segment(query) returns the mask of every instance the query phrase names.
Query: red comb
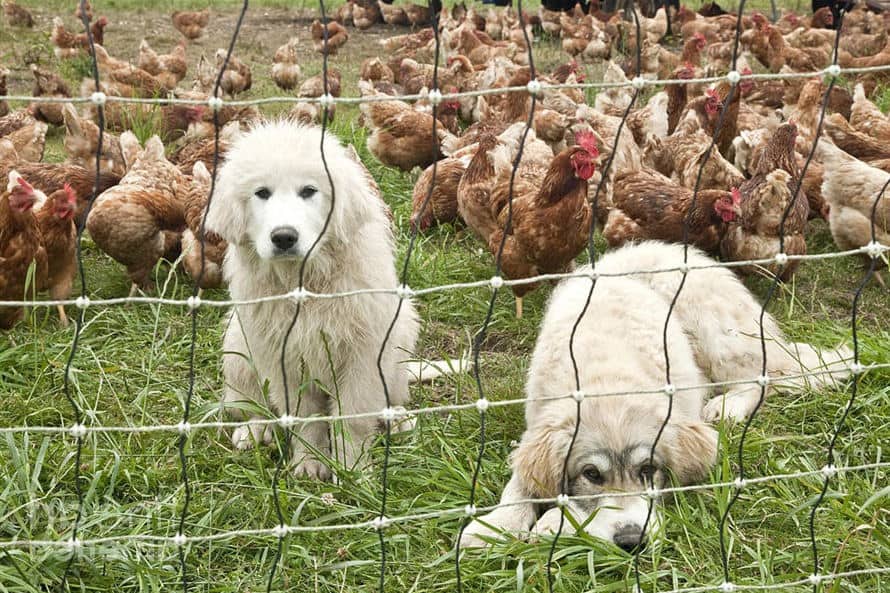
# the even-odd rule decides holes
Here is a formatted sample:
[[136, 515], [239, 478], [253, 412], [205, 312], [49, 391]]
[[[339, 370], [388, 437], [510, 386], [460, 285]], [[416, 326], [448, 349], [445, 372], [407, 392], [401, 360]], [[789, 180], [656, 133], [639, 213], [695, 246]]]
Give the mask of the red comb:
[[34, 190], [32, 185], [27, 182], [22, 176], [18, 177], [17, 182], [21, 188], [29, 192], [33, 192]]
[[63, 189], [69, 201], [76, 201], [77, 196], [73, 189], [69, 183], [64, 183]]
[[717, 89], [707, 89], [706, 91], [706, 95], [711, 98], [718, 99], [719, 99], [719, 95], [716, 90]]
[[735, 187], [731, 188], [731, 194], [733, 202], [734, 203], [740, 203], [741, 199], [741, 194], [739, 189]]
[[575, 133], [575, 140], [576, 144], [592, 155], [595, 156], [599, 154], [596, 138], [591, 131], [583, 130]]
[[751, 68], [746, 66], [746, 67], [742, 69], [741, 74], [745, 75], [749, 75], [753, 74], [753, 71], [751, 69]]

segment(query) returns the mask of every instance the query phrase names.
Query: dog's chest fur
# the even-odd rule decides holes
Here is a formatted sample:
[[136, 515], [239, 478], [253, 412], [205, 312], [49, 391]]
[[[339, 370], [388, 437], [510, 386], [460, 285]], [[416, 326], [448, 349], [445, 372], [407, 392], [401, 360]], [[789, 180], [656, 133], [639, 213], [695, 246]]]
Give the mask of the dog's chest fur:
[[[386, 330], [394, 315], [398, 301], [393, 294], [363, 294], [354, 296], [331, 298], [307, 298], [299, 304], [293, 299], [278, 299], [254, 305], [242, 305], [237, 308], [249, 347], [253, 351], [254, 360], [269, 368], [258, 368], [261, 374], [271, 378], [279, 377], [282, 346], [288, 336], [284, 362], [293, 373], [302, 368], [310, 378], [329, 384], [345, 369], [355, 370], [357, 366], [373, 369], [374, 359], [358, 365], [350, 358], [357, 352], [378, 351], [382, 345]], [[235, 300], [245, 300], [290, 292], [299, 285], [299, 263], [271, 264], [259, 262], [236, 252], [232, 255], [238, 266], [251, 266], [251, 276], [230, 278], [230, 292]], [[376, 269], [377, 277], [371, 277], [365, 264], [345, 263], [353, 268], [343, 275], [308, 267], [303, 282], [307, 291], [318, 294], [327, 294], [377, 286], [389, 275]], [[413, 344], [402, 344], [397, 333], [386, 349], [413, 348]], [[399, 314], [408, 322], [414, 322], [416, 314], [410, 304]], [[338, 285], [343, 278], [349, 278], [349, 286]], [[291, 329], [291, 324], [299, 308], [299, 313]]]

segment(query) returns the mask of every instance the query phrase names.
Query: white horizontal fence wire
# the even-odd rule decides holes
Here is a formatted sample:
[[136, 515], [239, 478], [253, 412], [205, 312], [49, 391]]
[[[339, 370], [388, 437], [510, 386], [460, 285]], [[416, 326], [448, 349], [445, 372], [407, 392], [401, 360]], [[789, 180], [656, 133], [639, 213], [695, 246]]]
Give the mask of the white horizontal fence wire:
[[[431, 99], [428, 93], [405, 94], [396, 96], [380, 95], [361, 97], [335, 97], [331, 96], [311, 97], [277, 96], [253, 99], [227, 100], [215, 97], [205, 100], [175, 98], [151, 98], [127, 97], [97, 93], [87, 97], [34, 97], [23, 95], [0, 95], [0, 100], [23, 102], [88, 104], [104, 104], [111, 102], [126, 104], [173, 105], [207, 106], [215, 110], [226, 106], [237, 107], [303, 103], [332, 105], [383, 102], [402, 100], [407, 102]], [[548, 83], [537, 81], [538, 94], [551, 90], [574, 89], [584, 90], [589, 89], [595, 90], [633, 87], [640, 88], [682, 84], [707, 84], [730, 79], [728, 75], [681, 79], [662, 79], [636, 78], [629, 81], [577, 83]], [[818, 77], [876, 73], [890, 71], [890, 65], [864, 67], [830, 68], [805, 72], [735, 74], [731, 79], [756, 81], [779, 80], [789, 80]], [[440, 93], [441, 100], [447, 100], [495, 95], [511, 92], [531, 92], [527, 86], [499, 87], [452, 93]]]
[[74, 299], [50, 300], [0, 300], [0, 306], [18, 306], [39, 307], [74, 306], [79, 308], [136, 304], [180, 306], [192, 308], [205, 306], [219, 308], [259, 304], [287, 300], [301, 301], [315, 299], [333, 299], [354, 297], [372, 294], [389, 294], [406, 297], [420, 297], [441, 292], [505, 286], [510, 287], [575, 278], [591, 279], [606, 278], [616, 278], [723, 268], [736, 268], [748, 266], [763, 266], [797, 261], [802, 262], [829, 260], [864, 255], [879, 257], [890, 251], [890, 246], [876, 241], [860, 248], [822, 253], [797, 255], [781, 254], [774, 258], [727, 261], [717, 261], [707, 264], [681, 264], [665, 267], [619, 272], [602, 272], [596, 271], [541, 274], [520, 279], [508, 279], [497, 276], [487, 279], [438, 285], [416, 289], [406, 286], [386, 288], [359, 289], [329, 293], [317, 293], [304, 289], [298, 289], [290, 292], [251, 299], [233, 300], [213, 300], [191, 297], [184, 299], [139, 296], [96, 299], [79, 297]]
[[[497, 400], [480, 399], [462, 404], [447, 404], [408, 409], [386, 409], [376, 412], [332, 415], [296, 416], [289, 415], [273, 418], [261, 418], [238, 421], [214, 421], [187, 423], [113, 426], [77, 424], [70, 426], [20, 426], [0, 427], [0, 434], [15, 434], [19, 433], [84, 435], [88, 433], [133, 433], [175, 432], [184, 433], [206, 429], [224, 429], [251, 426], [279, 426], [283, 427], [341, 420], [395, 416], [395, 419], [421, 415], [431, 415], [476, 409], [484, 409], [520, 405], [530, 402], [528, 397]], [[542, 402], [570, 399], [579, 400], [636, 395], [651, 395], [665, 393], [665, 387], [657, 389], [590, 393], [579, 391], [559, 395], [535, 397], [533, 401]], [[670, 390], [676, 392], [704, 389], [708, 390], [743, 385], [763, 385], [764, 377], [705, 383], [693, 385], [671, 385]], [[849, 374], [847, 369], [825, 369], [767, 378], [777, 384], [798, 379]], [[854, 374], [864, 374], [874, 370], [890, 369], [890, 363], [874, 363], [855, 367]]]
[[[384, 502], [379, 515], [370, 520], [336, 524], [279, 524], [274, 527], [224, 531], [206, 535], [190, 535], [183, 532], [188, 506], [188, 486], [183, 448], [189, 434], [195, 430], [277, 425], [285, 429], [316, 422], [382, 417], [387, 425], [386, 445], [388, 461], [389, 425], [393, 418], [477, 409], [483, 421], [488, 408], [526, 404], [527, 397], [489, 401], [479, 384], [479, 399], [474, 402], [392, 410], [389, 406], [379, 412], [307, 417], [294, 416], [287, 412], [282, 417], [233, 421], [210, 421], [190, 422], [187, 403], [182, 421], [177, 424], [157, 424], [137, 426], [89, 425], [79, 419], [73, 426], [20, 426], [0, 427], [0, 434], [32, 433], [70, 436], [77, 439], [79, 451], [85, 437], [92, 433], [118, 433], [135, 434], [178, 432], [183, 479], [187, 496], [180, 515], [179, 530], [175, 536], [134, 534], [80, 539], [75, 533], [70, 539], [15, 539], [0, 541], [0, 549], [43, 548], [67, 548], [73, 551], [88, 547], [115, 543], [120, 544], [176, 545], [180, 551], [183, 590], [188, 590], [185, 568], [184, 546], [240, 538], [278, 538], [280, 560], [282, 539], [289, 534], [358, 530], [377, 530], [382, 533], [388, 526], [444, 518], [471, 518], [482, 512], [523, 504], [562, 504], [570, 500], [594, 500], [602, 498], [646, 496], [653, 500], [660, 495], [732, 488], [737, 492], [747, 487], [770, 482], [798, 480], [821, 476], [825, 481], [840, 473], [878, 471], [890, 469], [890, 461], [836, 467], [830, 462], [820, 469], [765, 475], [728, 481], [675, 487], [651, 488], [641, 491], [579, 496], [561, 495], [555, 498], [532, 498], [477, 508], [472, 502], [485, 442], [484, 429], [469, 505], [391, 517], [385, 516], [386, 468], [384, 463]], [[219, 130], [217, 115], [221, 108], [281, 104], [312, 103], [322, 105], [326, 110], [337, 104], [356, 104], [399, 100], [410, 101], [429, 100], [435, 110], [440, 101], [517, 92], [531, 93], [533, 100], [549, 90], [634, 88], [638, 93], [646, 88], [679, 84], [704, 84], [727, 80], [735, 87], [742, 80], [761, 81], [827, 77], [831, 80], [847, 75], [889, 72], [890, 65], [843, 68], [836, 65], [810, 72], [741, 74], [734, 69], [727, 75], [681, 80], [646, 79], [638, 75], [629, 81], [549, 84], [535, 79], [530, 42], [528, 48], [533, 80], [526, 86], [493, 88], [453, 93], [441, 93], [434, 82], [432, 91], [402, 96], [334, 97], [328, 94], [312, 98], [280, 96], [243, 100], [224, 100], [218, 97], [219, 78], [214, 96], [207, 100], [182, 99], [173, 97], [148, 99], [107, 95], [99, 91], [98, 70], [95, 75], [97, 92], [88, 97], [66, 98], [5, 95], [0, 100], [46, 103], [93, 104], [100, 108], [108, 103], [168, 105], [206, 105], [213, 111], [216, 137], [218, 142]], [[782, 253], [774, 258], [695, 265], [682, 264], [658, 269], [617, 272], [576, 272], [552, 274], [509, 280], [500, 277], [500, 251], [497, 256], [496, 275], [492, 278], [412, 289], [407, 285], [384, 289], [366, 289], [329, 293], [314, 293], [301, 287], [292, 292], [247, 300], [204, 300], [198, 297], [196, 287], [188, 299], [142, 297], [88, 299], [85, 288], [77, 299], [30, 301], [0, 301], [0, 306], [54, 307], [60, 305], [77, 306], [81, 311], [80, 331], [83, 312], [88, 308], [128, 304], [186, 306], [192, 313], [192, 346], [194, 350], [195, 315], [199, 307], [227, 307], [293, 300], [350, 298], [367, 294], [394, 294], [403, 299], [456, 290], [493, 289], [491, 307], [499, 288], [572, 278], [585, 278], [595, 282], [600, 278], [679, 272], [685, 275], [696, 270], [777, 264], [781, 267], [793, 261], [816, 261], [863, 255], [872, 257], [872, 270], [876, 260], [890, 251], [890, 246], [878, 243], [873, 237], [872, 242], [860, 248], [819, 254], [789, 255]], [[724, 581], [718, 584], [659, 590], [665, 593], [681, 593], [784, 590], [793, 587], [821, 584], [853, 577], [890, 574], [890, 567], [875, 567], [866, 569], [820, 574], [816, 571], [798, 580], [777, 583], [739, 584]], [[666, 389], [585, 393], [580, 388], [573, 393], [539, 398], [535, 401], [548, 401], [572, 398], [578, 403], [591, 398], [667, 393]], [[672, 386], [668, 375], [669, 395], [683, 390], [716, 389], [747, 384], [765, 385], [764, 376], [743, 380]], [[781, 385], [783, 381], [846, 374], [847, 370], [823, 370], [767, 378], [770, 383]], [[858, 349], [851, 368], [856, 381], [870, 371], [890, 368], [890, 363], [859, 364]], [[194, 388], [194, 353], [192, 349], [189, 402]], [[456, 554], [458, 590], [460, 586], [460, 554]], [[381, 557], [381, 590], [383, 585], [385, 559]], [[78, 418], [90, 412], [74, 408]], [[401, 280], [406, 282], [409, 256]], [[478, 359], [473, 367], [478, 381]], [[769, 575], [761, 575], [761, 581], [773, 578]], [[271, 487], [276, 490], [278, 473]], [[275, 561], [269, 581], [275, 576]], [[490, 322], [491, 310], [482, 329]], [[520, 162], [517, 156], [513, 174]], [[245, 1], [241, 17], [248, 6]], [[550, 577], [550, 564], [548, 560], [548, 581]], [[232, 54], [231, 45], [226, 60]], [[279, 508], [279, 520], [284, 519]]]
[[[132, 534], [73, 540], [69, 539], [41, 540], [17, 539], [0, 541], [0, 549], [39, 547], [72, 548], [78, 549], [114, 543], [137, 543], [160, 544], [204, 543], [238, 538], [279, 537], [283, 534], [379, 529], [384, 529], [392, 525], [431, 520], [441, 518], [474, 516], [497, 509], [529, 504], [554, 504], [571, 501], [592, 501], [605, 498], [622, 498], [644, 496], [653, 498], [664, 495], [732, 488], [741, 489], [770, 482], [799, 480], [812, 477], [864, 471], [890, 469], [890, 461], [845, 466], [827, 466], [819, 469], [768, 475], [748, 478], [741, 482], [737, 480], [633, 491], [545, 498], [528, 498], [487, 506], [471, 507], [465, 506], [399, 516], [379, 518], [351, 523], [306, 525], [279, 525], [269, 528], [248, 529], [224, 531], [206, 535], [179, 534], [174, 536]], [[323, 502], [322, 497], [308, 497]]]

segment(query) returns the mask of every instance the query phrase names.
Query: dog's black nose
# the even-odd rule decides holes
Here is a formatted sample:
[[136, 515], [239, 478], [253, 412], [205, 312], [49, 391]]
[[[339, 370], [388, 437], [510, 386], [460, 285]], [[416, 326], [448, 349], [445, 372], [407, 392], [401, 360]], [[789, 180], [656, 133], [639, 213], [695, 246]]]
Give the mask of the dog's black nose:
[[634, 552], [638, 547], [642, 549], [646, 543], [646, 538], [642, 531], [642, 528], [637, 525], [632, 524], [620, 526], [613, 536], [614, 543], [622, 549], [630, 553]]
[[297, 243], [298, 235], [296, 229], [289, 227], [278, 227], [273, 230], [271, 234], [271, 241], [276, 248], [282, 251], [286, 251], [292, 248]]

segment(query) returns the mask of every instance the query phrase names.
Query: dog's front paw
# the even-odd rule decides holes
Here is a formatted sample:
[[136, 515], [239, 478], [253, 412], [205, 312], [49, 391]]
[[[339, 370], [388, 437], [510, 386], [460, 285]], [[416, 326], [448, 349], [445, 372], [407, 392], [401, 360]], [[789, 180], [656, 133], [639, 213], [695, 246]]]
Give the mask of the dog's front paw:
[[488, 538], [496, 538], [498, 533], [474, 520], [465, 530], [457, 543], [461, 549], [466, 548], [483, 548], [488, 547], [490, 543], [482, 539], [482, 535]]
[[268, 446], [272, 441], [272, 435], [271, 428], [267, 425], [245, 425], [239, 426], [232, 432], [232, 442], [234, 447], [238, 450], [246, 450], [251, 449], [256, 442]]
[[[560, 532], [560, 522], [562, 518], [562, 509], [555, 507], [550, 509], [541, 516], [535, 524], [532, 532], [537, 535], [553, 535]], [[568, 521], [563, 521], [562, 532], [564, 533], [567, 527], [572, 528]]]
[[309, 458], [304, 458], [293, 466], [292, 474], [296, 477], [306, 477], [322, 481], [330, 481], [332, 477], [332, 471], [327, 465], [317, 460]]
[[718, 396], [708, 401], [703, 410], [702, 416], [705, 421], [716, 422], [722, 419], [732, 422], [741, 422], [747, 419], [754, 411], [760, 398], [758, 391], [751, 390], [740, 392], [730, 392], [722, 396]]

